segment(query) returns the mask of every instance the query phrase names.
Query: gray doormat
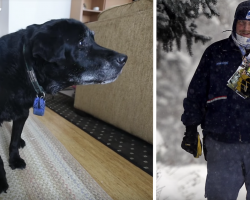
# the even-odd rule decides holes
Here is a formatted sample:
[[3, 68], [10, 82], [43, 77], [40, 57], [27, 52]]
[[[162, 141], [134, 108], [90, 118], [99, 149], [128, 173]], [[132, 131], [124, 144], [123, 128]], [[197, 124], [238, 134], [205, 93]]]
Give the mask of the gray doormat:
[[73, 105], [74, 105], [74, 99], [71, 97], [59, 93], [59, 94], [53, 96], [51, 95], [47, 95], [46, 102], [46, 106], [78, 127], [99, 141], [123, 157], [147, 173], [152, 176], [153, 174], [153, 145], [150, 144], [122, 130], [115, 127], [84, 112], [75, 109]]

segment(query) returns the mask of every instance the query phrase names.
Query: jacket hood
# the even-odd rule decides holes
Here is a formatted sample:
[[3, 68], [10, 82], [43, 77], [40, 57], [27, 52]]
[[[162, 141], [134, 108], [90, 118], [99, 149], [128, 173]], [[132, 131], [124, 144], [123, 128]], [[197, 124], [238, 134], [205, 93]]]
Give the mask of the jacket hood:
[[250, 0], [249, 1], [245, 1], [240, 3], [237, 7], [235, 12], [233, 25], [232, 30], [234, 37], [236, 37], [236, 25], [238, 20], [246, 20], [250, 21]]

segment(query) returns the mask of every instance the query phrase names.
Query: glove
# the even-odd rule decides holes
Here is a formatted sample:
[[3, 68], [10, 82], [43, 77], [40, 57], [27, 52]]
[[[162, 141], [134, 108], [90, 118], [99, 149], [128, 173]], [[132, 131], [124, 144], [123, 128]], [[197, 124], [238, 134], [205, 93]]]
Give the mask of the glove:
[[183, 140], [181, 146], [184, 150], [192, 154], [193, 154], [194, 157], [197, 158], [202, 155], [202, 145], [199, 134], [198, 132], [185, 132], [184, 135]]

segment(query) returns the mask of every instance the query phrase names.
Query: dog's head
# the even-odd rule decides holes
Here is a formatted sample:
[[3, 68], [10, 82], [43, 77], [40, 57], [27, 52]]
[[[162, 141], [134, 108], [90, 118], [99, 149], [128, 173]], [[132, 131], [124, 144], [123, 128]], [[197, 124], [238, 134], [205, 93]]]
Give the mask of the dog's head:
[[46, 75], [47, 84], [46, 89], [49, 92], [54, 93], [63, 88], [71, 85], [102, 84], [113, 82], [121, 72], [127, 60], [127, 56], [106, 48], [102, 47], [95, 43], [94, 36], [94, 32], [92, 31], [81, 22], [71, 19], [65, 19], [61, 20], [53, 20], [38, 26], [30, 39], [32, 57], [43, 62], [42, 70]]

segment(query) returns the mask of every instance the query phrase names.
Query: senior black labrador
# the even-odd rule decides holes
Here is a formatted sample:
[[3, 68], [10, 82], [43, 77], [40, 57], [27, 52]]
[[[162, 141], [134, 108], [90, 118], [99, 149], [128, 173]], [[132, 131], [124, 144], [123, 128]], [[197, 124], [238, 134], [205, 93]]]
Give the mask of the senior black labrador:
[[[58, 20], [52, 20], [40, 25], [31, 25], [26, 28], [4, 36], [0, 38], [0, 123], [13, 120], [12, 134], [9, 149], [9, 164], [12, 169], [22, 169], [26, 167], [26, 162], [19, 156], [19, 148], [25, 147], [25, 141], [20, 137], [26, 120], [29, 114], [29, 110], [32, 106], [37, 93], [36, 88], [33, 84], [32, 76], [36, 77], [37, 82], [46, 93], [53, 94], [64, 88], [73, 85], [100, 84], [110, 83], [116, 79], [120, 73], [127, 60], [127, 56], [97, 45], [94, 40], [94, 32], [90, 30], [81, 22], [71, 19], [62, 19]], [[3, 162], [0, 156], [0, 193], [5, 192], [8, 188]], [[29, 68], [33, 68], [33, 75], [28, 74]]]

